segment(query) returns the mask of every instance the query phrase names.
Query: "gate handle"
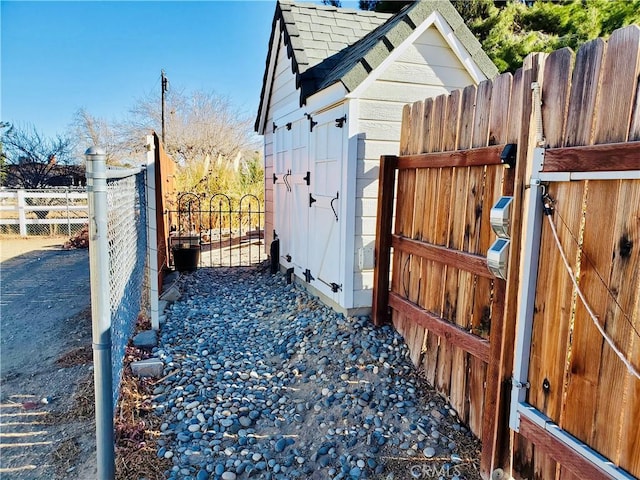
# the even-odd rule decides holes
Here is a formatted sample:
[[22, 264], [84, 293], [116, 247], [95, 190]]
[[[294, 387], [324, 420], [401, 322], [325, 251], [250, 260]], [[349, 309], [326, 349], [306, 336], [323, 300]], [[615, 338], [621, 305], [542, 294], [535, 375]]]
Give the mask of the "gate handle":
[[331, 201], [330, 205], [335, 217], [336, 221], [337, 223], [338, 221], [338, 215], [334, 207], [334, 201], [338, 200], [339, 196], [339, 192], [337, 192], [336, 195]]

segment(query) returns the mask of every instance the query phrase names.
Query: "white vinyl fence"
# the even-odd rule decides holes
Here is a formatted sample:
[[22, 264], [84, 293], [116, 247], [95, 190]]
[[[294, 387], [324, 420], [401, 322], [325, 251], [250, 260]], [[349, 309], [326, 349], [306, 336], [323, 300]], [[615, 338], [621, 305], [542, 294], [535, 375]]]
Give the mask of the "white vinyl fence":
[[88, 207], [86, 189], [47, 189], [45, 190], [0, 190], [0, 234], [26, 236], [61, 235], [72, 236], [88, 223]]

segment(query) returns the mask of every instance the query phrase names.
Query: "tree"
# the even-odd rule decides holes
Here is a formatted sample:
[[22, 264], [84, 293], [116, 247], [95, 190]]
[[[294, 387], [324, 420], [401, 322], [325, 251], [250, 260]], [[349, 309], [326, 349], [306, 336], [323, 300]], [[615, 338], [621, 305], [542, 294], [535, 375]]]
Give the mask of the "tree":
[[82, 158], [86, 149], [92, 146], [98, 146], [105, 149], [107, 157], [107, 164], [112, 165], [121, 165], [126, 163], [131, 151], [136, 149], [121, 140], [119, 133], [116, 129], [116, 125], [112, 124], [106, 120], [92, 115], [84, 109], [80, 109], [75, 113], [71, 128], [78, 147], [76, 154], [80, 158]]
[[17, 188], [34, 189], [70, 183], [70, 166], [76, 163], [73, 154], [74, 145], [70, 137], [57, 135], [54, 139], [45, 137], [32, 126], [20, 127], [3, 122], [0, 127], [3, 131], [2, 140], [3, 185]]
[[582, 44], [589, 40], [610, 35], [614, 30], [633, 23], [640, 23], [640, 0], [627, 1], [591, 0], [545, 1], [519, 2], [494, 2], [490, 0], [454, 0], [453, 3], [472, 31], [480, 41], [485, 51], [501, 71], [514, 71], [521, 66], [526, 55], [533, 52], [550, 52], [565, 47], [569, 47], [575, 50]]
[[413, 0], [359, 0], [359, 8], [362, 10], [375, 11], [381, 13], [397, 13], [406, 5], [413, 3]]
[[342, 6], [340, 0], [322, 0], [322, 3], [325, 5], [333, 6], [339, 8]]

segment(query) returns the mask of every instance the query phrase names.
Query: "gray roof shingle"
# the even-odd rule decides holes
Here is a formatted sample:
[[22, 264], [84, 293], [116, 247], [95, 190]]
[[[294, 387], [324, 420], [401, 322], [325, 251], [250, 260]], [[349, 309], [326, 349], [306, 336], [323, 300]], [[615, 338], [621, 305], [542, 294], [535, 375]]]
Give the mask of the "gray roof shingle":
[[[481, 48], [480, 44], [471, 33], [458, 13], [448, 0], [418, 0], [395, 15], [305, 3], [296, 3], [290, 0], [278, 0], [274, 16], [266, 69], [268, 69], [277, 22], [281, 23], [288, 55], [292, 60], [292, 70], [296, 77], [296, 86], [301, 89], [300, 105], [304, 105], [308, 97], [337, 82], [342, 82], [348, 91], [353, 91], [370, 73], [386, 59], [390, 52], [404, 41], [418, 25], [432, 13], [437, 10], [446, 20], [460, 41], [486, 76], [491, 79], [498, 73], [497, 69]], [[265, 71], [256, 128], [258, 132], [263, 109], [268, 108], [267, 89], [267, 71]]]

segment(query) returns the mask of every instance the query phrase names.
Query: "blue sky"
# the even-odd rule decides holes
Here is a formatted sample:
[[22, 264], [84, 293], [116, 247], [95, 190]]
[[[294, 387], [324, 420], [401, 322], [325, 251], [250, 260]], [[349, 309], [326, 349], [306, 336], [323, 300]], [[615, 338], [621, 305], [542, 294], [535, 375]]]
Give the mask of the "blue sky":
[[33, 2], [0, 0], [1, 69], [0, 74], [1, 88], [0, 119], [19, 124], [30, 123], [46, 135], [64, 133], [78, 108], [84, 108], [95, 116], [110, 119], [122, 119], [135, 100], [152, 92], [160, 94], [160, 70], [165, 70], [171, 86], [192, 90], [196, 89], [211, 90], [230, 97], [237, 106], [252, 114], [257, 110], [275, 1], [117, 2], [82, 1], [78, 2]]

